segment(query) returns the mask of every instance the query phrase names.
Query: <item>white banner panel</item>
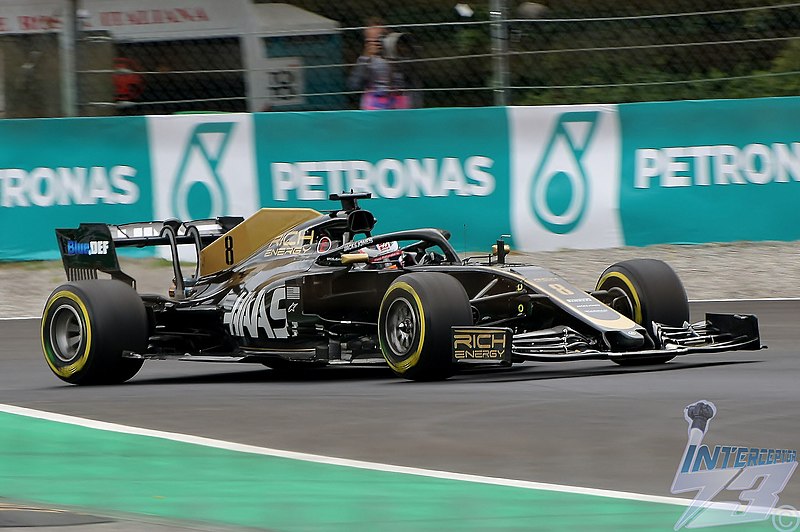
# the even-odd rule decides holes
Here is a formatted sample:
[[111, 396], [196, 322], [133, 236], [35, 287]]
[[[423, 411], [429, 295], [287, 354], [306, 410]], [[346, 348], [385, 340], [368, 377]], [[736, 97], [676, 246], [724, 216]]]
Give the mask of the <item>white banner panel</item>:
[[175, 218], [186, 220], [228, 215], [246, 216], [254, 212], [260, 204], [253, 140], [252, 116], [248, 114], [221, 114], [217, 115], [153, 116], [147, 117], [154, 191], [154, 214], [158, 219]]
[[[256, 171], [252, 114], [221, 114], [217, 115], [156, 116], [147, 117], [153, 184], [153, 212], [157, 220], [176, 218], [183, 221], [229, 215], [248, 216], [260, 208], [260, 197]], [[185, 260], [193, 260], [187, 255], [182, 248], [181, 255]]]
[[515, 246], [524, 251], [551, 250], [563, 248], [609, 248], [623, 245], [619, 212], [619, 202], [621, 143], [617, 106], [580, 106], [508, 107], [511, 151], [511, 224]]

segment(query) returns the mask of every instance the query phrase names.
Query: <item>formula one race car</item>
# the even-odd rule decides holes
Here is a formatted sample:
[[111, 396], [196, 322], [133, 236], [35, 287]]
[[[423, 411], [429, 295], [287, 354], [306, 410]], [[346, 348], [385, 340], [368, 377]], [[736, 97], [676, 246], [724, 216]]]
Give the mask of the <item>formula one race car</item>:
[[[446, 231], [428, 228], [373, 235], [375, 217], [357, 204], [370, 194], [330, 195], [342, 208], [323, 214], [310, 209], [262, 209], [247, 219], [229, 217], [183, 222], [172, 220], [121, 225], [81, 224], [79, 228], [55, 230], [69, 282], [58, 287], [46, 302], [40, 335], [47, 364], [60, 379], [75, 384], [122, 383], [135, 375], [145, 360], [170, 358], [210, 361], [255, 362], [281, 371], [311, 365], [385, 363], [399, 376], [418, 381], [449, 378], [462, 364], [509, 365], [516, 362], [609, 359], [621, 365], [657, 364], [686, 353], [761, 348], [757, 319], [750, 315], [709, 314], [703, 322], [688, 324], [689, 308], [682, 282], [667, 264], [654, 260], [630, 260], [608, 267], [592, 292], [580, 290], [556, 274], [536, 266], [510, 263], [504, 240], [496, 242], [492, 254], [461, 259], [452, 247]], [[174, 279], [168, 296], [136, 293], [134, 280], [119, 270], [116, 247], [158, 245], [171, 248]], [[198, 258], [193, 275], [183, 276], [178, 245], [193, 244]], [[112, 278], [98, 280], [98, 271]]]

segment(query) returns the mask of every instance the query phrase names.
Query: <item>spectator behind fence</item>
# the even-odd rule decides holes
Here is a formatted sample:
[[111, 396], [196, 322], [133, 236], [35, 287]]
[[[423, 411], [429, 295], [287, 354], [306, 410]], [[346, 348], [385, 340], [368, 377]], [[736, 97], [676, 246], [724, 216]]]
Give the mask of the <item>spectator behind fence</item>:
[[369, 110], [382, 109], [407, 109], [421, 106], [421, 94], [416, 90], [422, 87], [412, 69], [412, 64], [403, 61], [415, 58], [415, 50], [412, 38], [409, 34], [396, 32], [388, 33], [379, 17], [372, 17], [367, 20], [364, 35], [365, 42], [363, 51], [349, 77], [348, 84], [350, 90], [363, 91], [360, 103], [361, 109]]

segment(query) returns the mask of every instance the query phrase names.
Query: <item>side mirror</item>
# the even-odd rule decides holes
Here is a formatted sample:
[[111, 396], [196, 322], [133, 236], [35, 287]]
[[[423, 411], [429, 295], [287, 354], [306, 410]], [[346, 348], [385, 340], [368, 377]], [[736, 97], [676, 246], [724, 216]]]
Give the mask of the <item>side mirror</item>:
[[510, 235], [501, 235], [501, 236], [492, 247], [492, 255], [497, 256], [497, 264], [505, 264], [505, 257], [510, 253], [511, 249], [509, 245], [505, 243], [505, 238], [510, 238]]
[[360, 210], [351, 211], [347, 217], [347, 223], [348, 231], [352, 234], [369, 234], [374, 228], [376, 221], [371, 212], [359, 209]]
[[[510, 245], [504, 243], [503, 248], [503, 254], [505, 255], [509, 254], [511, 250]], [[498, 253], [498, 249], [499, 249], [497, 244], [492, 245], [492, 255], [497, 257]]]

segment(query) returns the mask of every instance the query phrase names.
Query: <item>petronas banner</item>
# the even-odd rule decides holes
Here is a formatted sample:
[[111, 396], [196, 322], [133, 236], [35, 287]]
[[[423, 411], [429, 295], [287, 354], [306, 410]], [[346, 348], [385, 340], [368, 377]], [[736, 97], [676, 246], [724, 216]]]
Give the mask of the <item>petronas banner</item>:
[[331, 193], [349, 190], [371, 192], [374, 199], [363, 203], [363, 207], [372, 210], [378, 219], [376, 230], [381, 232], [418, 227], [447, 228], [452, 234], [452, 243], [458, 249], [489, 249], [499, 236], [510, 232], [509, 207], [509, 134], [505, 108], [470, 108], [466, 109], [429, 109], [381, 112], [361, 111], [327, 113], [272, 113], [255, 115], [256, 156], [262, 205], [274, 207], [304, 205], [320, 210], [334, 208], [326, 198]]
[[57, 258], [53, 229], [88, 222], [120, 223], [175, 218], [186, 220], [226, 215], [249, 215], [260, 207], [305, 206], [321, 210], [334, 207], [327, 195], [345, 190], [370, 191], [374, 198], [362, 206], [375, 212], [380, 232], [420, 226], [448, 229], [458, 250], [486, 250], [501, 234], [511, 234], [515, 248], [529, 251], [568, 248], [604, 248], [628, 245], [800, 239], [795, 207], [800, 199], [800, 98], [767, 99], [603, 105], [297, 113], [232, 114], [0, 121], [0, 228], [0, 261]]
[[55, 227], [75, 227], [81, 222], [134, 221], [153, 217], [153, 193], [145, 117], [121, 117], [116, 118], [0, 120], [0, 142], [4, 148], [0, 152], [0, 260], [52, 259], [59, 257], [54, 231]]
[[769, 99], [680, 102], [621, 105], [619, 111], [623, 131], [620, 211], [626, 244], [638, 246], [664, 242], [715, 242], [777, 240], [787, 241], [800, 239], [800, 137], [800, 98], [773, 98]]

